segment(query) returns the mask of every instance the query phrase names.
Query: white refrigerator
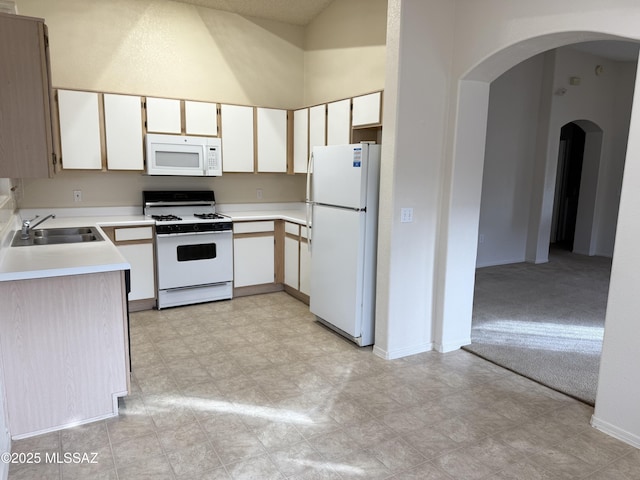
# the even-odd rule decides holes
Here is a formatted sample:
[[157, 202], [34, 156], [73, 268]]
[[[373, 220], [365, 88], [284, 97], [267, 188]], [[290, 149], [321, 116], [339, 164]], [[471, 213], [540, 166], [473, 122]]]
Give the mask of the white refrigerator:
[[311, 260], [310, 309], [319, 321], [361, 346], [373, 345], [374, 341], [376, 256], [377, 252], [377, 229], [380, 163], [380, 145], [360, 144], [314, 147], [307, 177], [307, 205], [310, 210], [311, 226]]

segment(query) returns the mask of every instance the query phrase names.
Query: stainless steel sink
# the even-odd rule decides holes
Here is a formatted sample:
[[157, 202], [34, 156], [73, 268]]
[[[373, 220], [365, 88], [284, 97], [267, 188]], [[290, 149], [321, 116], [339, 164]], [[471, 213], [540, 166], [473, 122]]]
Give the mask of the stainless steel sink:
[[57, 228], [39, 229], [33, 230], [34, 237], [39, 237], [64, 236], [70, 236], [90, 234], [96, 234], [95, 229], [91, 227], [77, 227], [73, 228]]
[[105, 240], [95, 227], [73, 227], [71, 228], [61, 228], [39, 229], [33, 230], [29, 232], [29, 238], [23, 239], [20, 231], [16, 232], [12, 242], [12, 246], [25, 246], [42, 245], [65, 244], [91, 242]]

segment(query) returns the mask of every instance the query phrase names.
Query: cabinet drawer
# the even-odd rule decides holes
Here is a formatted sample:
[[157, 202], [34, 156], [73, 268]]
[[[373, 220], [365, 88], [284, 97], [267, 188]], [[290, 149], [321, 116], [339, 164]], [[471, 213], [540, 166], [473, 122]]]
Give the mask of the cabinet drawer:
[[285, 232], [292, 235], [297, 236], [299, 235], [299, 225], [295, 223], [287, 222], [285, 222]]
[[309, 230], [306, 226], [302, 226], [301, 229], [301, 238], [304, 240], [309, 238], [310, 228]]
[[233, 226], [233, 230], [235, 234], [251, 233], [268, 232], [273, 232], [275, 229], [275, 221], [260, 221], [256, 222], [234, 222]]
[[122, 241], [145, 240], [153, 240], [153, 227], [149, 226], [147, 227], [119, 228], [114, 229], [115, 241], [118, 242]]

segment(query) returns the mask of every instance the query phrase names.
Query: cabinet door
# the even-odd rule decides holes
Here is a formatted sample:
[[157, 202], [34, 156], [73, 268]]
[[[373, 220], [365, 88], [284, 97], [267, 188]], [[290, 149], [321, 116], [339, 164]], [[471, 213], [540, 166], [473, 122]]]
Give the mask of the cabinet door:
[[142, 244], [119, 245], [117, 248], [131, 266], [130, 274], [131, 284], [131, 291], [129, 294], [129, 301], [153, 298], [155, 297], [155, 286], [153, 244], [151, 243], [140, 243]]
[[274, 235], [262, 236], [234, 238], [234, 287], [240, 287], [273, 283], [274, 279]]
[[62, 164], [64, 169], [102, 169], [101, 143], [100, 136], [99, 108], [98, 93], [89, 92], [58, 90], [58, 101], [62, 155]]
[[143, 170], [143, 142], [141, 97], [110, 94], [104, 94], [104, 108], [107, 168], [113, 170]]
[[254, 172], [254, 111], [253, 107], [244, 106], [226, 105], [221, 105], [221, 130], [223, 159], [223, 171], [228, 172]]
[[317, 105], [319, 106], [310, 107], [309, 112], [309, 153], [312, 153], [312, 146], [322, 146], [326, 145], [326, 105]]
[[217, 104], [203, 102], [185, 101], [185, 127], [187, 135], [199, 135], [218, 136], [217, 111]]
[[350, 109], [351, 103], [351, 99], [349, 99], [339, 101], [330, 103], [327, 106], [327, 145], [341, 145], [350, 143], [351, 117], [351, 113]]
[[0, 178], [15, 178], [48, 177], [53, 171], [53, 139], [51, 115], [51, 93], [46, 36], [46, 27], [41, 20], [13, 15], [2, 15], [0, 19], [0, 150]]
[[366, 125], [379, 124], [381, 121], [381, 92], [376, 92], [371, 94], [355, 97], [353, 99], [352, 126], [354, 127]]
[[147, 132], [177, 134], [181, 134], [181, 121], [180, 100], [148, 97], [146, 99], [146, 110]]
[[285, 237], [284, 242], [284, 283], [298, 291], [299, 288], [299, 263], [298, 259], [299, 255], [299, 241], [289, 237]]
[[310, 281], [311, 259], [311, 254], [308, 248], [308, 245], [306, 241], [301, 241], [300, 244], [299, 267], [299, 291], [304, 294], [310, 295]]
[[306, 173], [307, 169], [307, 164], [309, 156], [309, 108], [294, 111], [293, 140], [293, 151], [294, 173]]
[[256, 116], [257, 120], [257, 167], [258, 172], [287, 172], [287, 110], [264, 108], [257, 108]]
[[299, 287], [299, 263], [298, 259], [299, 255], [299, 225], [291, 222], [284, 222], [284, 229], [285, 234], [284, 239], [284, 283], [297, 291]]

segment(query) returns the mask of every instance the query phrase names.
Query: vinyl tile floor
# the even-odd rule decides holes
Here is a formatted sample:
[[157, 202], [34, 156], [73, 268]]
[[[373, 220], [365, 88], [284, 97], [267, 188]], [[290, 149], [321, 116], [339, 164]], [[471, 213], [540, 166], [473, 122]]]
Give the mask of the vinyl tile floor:
[[562, 479], [621, 480], [640, 479], [640, 451], [589, 427], [593, 408], [462, 351], [445, 354], [430, 352], [390, 361], [375, 357], [370, 348], [359, 348], [314, 321], [306, 306], [283, 292], [158, 311], [131, 314], [132, 392], [121, 400], [119, 417], [13, 442], [12, 451], [59, 458], [60, 462], [10, 465], [9, 479], [215, 480], [220, 479], [413, 479], [428, 480], [475, 479]]

